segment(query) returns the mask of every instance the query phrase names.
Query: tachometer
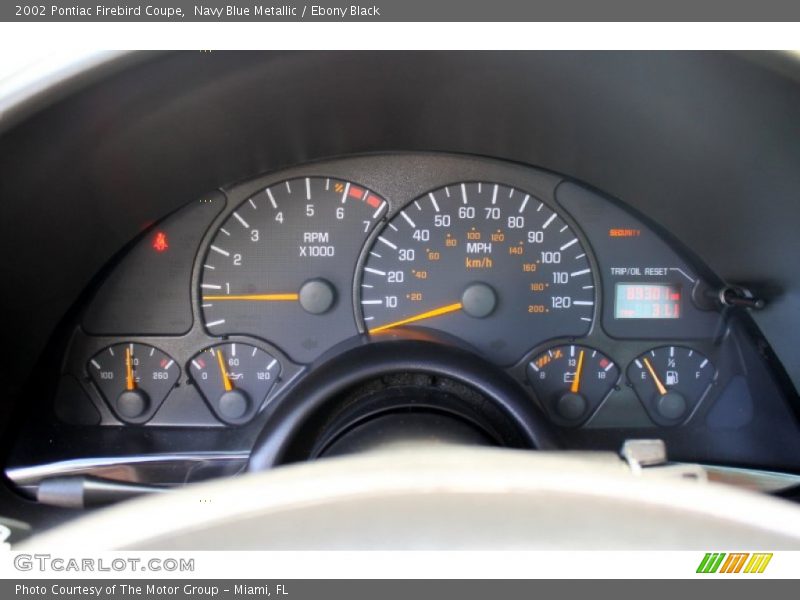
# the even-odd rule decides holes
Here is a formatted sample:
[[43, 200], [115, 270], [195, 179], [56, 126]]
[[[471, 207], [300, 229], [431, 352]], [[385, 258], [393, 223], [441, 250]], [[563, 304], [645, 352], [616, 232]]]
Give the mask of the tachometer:
[[371, 247], [361, 276], [361, 304], [366, 330], [375, 335], [408, 325], [434, 328], [463, 339], [500, 364], [515, 362], [536, 343], [559, 336], [580, 336], [588, 333], [593, 319], [595, 296], [593, 273], [587, 255], [577, 235], [558, 213], [525, 191], [493, 183], [462, 183], [435, 190], [409, 204], [389, 222]]
[[239, 334], [256, 335], [279, 346], [296, 361], [307, 363], [335, 344], [358, 333], [350, 299], [357, 258], [369, 233], [386, 210], [387, 202], [369, 190], [352, 183], [333, 179], [308, 177], [281, 182], [264, 189], [237, 206], [213, 237], [203, 264], [201, 287], [202, 311], [206, 329], [213, 335]]

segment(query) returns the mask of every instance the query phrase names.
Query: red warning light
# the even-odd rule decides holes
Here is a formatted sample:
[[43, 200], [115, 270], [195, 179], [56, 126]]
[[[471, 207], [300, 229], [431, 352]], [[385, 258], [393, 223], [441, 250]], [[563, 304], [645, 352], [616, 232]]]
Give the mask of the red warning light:
[[162, 253], [167, 250], [169, 246], [166, 235], [163, 231], [158, 231], [155, 236], [152, 243], [152, 246], [157, 252]]

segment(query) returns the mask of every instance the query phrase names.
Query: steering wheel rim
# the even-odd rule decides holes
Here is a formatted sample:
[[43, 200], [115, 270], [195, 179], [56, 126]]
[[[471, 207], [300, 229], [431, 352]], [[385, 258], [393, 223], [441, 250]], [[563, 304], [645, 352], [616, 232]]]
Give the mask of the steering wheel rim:
[[94, 550], [251, 550], [550, 549], [706, 549], [710, 547], [739, 547], [772, 549], [800, 549], [800, 507], [782, 500], [719, 484], [644, 474], [637, 476], [615, 454], [514, 451], [506, 449], [459, 447], [435, 448], [413, 445], [340, 458], [332, 458], [188, 486], [173, 492], [132, 500], [97, 512], [28, 540], [17, 549], [74, 550], [76, 541]]

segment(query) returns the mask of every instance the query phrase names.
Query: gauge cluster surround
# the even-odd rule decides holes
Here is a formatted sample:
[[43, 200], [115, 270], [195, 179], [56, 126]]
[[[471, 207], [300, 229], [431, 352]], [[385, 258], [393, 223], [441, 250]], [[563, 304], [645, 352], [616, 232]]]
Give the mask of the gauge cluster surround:
[[[69, 329], [51, 414], [41, 415], [35, 426], [61, 437], [79, 434], [94, 441], [83, 452], [102, 451], [107, 430], [118, 431], [115, 453], [139, 452], [145, 429], [153, 452], [214, 450], [246, 454], [265, 427], [281, 415], [283, 400], [350, 349], [376, 347], [412, 339], [468, 353], [492, 366], [488, 371], [512, 385], [554, 432], [561, 445], [572, 448], [615, 449], [627, 437], [661, 437], [676, 457], [711, 462], [789, 463], [800, 458], [793, 412], [775, 368], [758, 349], [757, 332], [745, 312], [720, 308], [712, 294], [723, 283], [654, 224], [617, 201], [567, 178], [528, 166], [475, 157], [438, 154], [387, 154], [345, 158], [290, 168], [210, 193], [151, 227], [109, 268]], [[27, 463], [54, 459], [47, 449], [21, 449]], [[413, 357], [402, 357], [412, 379], [414, 369], [436, 376]], [[479, 384], [465, 368], [462, 379]]]
[[[195, 253], [190, 304], [194, 325], [177, 354], [184, 385], [197, 393], [221, 425], [245, 424], [286, 388], [286, 379], [308, 371], [336, 348], [422, 333], [444, 343], [460, 345], [513, 374], [558, 427], [593, 427], [592, 418], [606, 401], [638, 400], [617, 426], [676, 426], [688, 421], [718, 373], [710, 360], [690, 393], [679, 391], [688, 381], [637, 367], [645, 353], [661, 351], [650, 339], [676, 345], [697, 357], [715, 351], [713, 336], [722, 323], [720, 311], [694, 300], [695, 287], [715, 284], [702, 276], [655, 230], [616, 203], [568, 180], [536, 169], [483, 159], [437, 155], [387, 155], [347, 159], [286, 170], [224, 190], [226, 205], [214, 218]], [[94, 383], [118, 420], [131, 424], [148, 422], [165, 398], [146, 392], [147, 384], [113, 393]], [[151, 375], [134, 360], [137, 380]], [[135, 347], [134, 340], [111, 340]], [[260, 357], [251, 366], [247, 353]]]

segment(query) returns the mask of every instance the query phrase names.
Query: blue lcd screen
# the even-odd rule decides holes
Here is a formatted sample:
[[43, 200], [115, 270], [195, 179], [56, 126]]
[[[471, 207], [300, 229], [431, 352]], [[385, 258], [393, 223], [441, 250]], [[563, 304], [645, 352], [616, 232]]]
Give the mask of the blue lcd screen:
[[681, 291], [680, 286], [673, 284], [649, 283], [617, 283], [615, 290], [615, 309], [614, 314], [616, 319], [678, 319], [681, 315]]

